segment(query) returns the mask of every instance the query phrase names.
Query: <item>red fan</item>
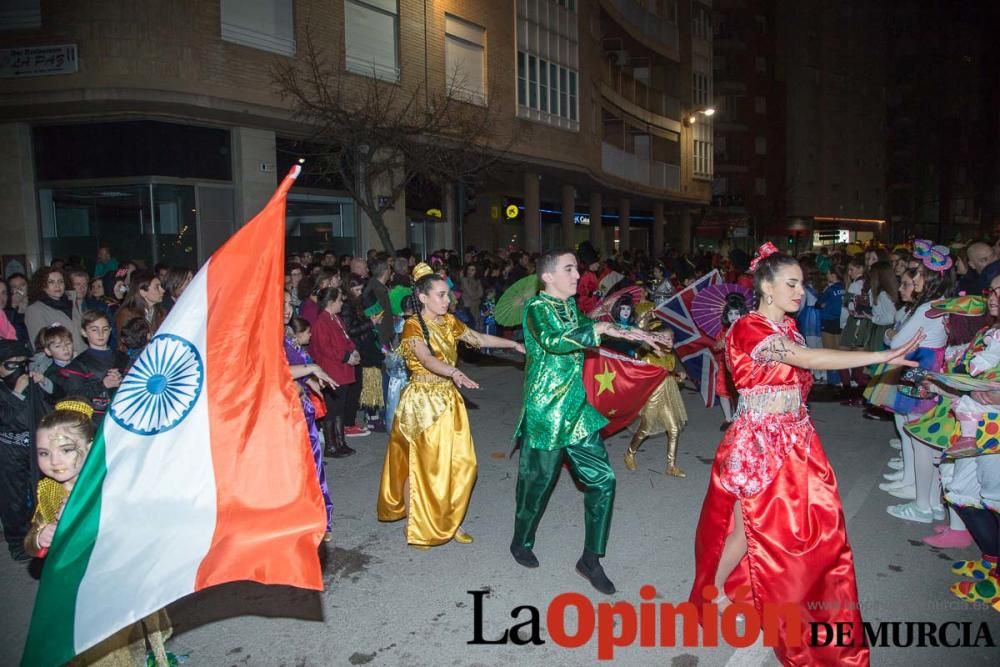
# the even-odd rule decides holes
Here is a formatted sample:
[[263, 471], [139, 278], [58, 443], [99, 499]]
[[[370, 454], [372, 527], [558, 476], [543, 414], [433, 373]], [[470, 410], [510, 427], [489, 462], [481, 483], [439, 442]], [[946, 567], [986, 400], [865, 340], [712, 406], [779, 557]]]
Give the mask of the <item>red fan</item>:
[[631, 295], [632, 299], [633, 308], [642, 300], [644, 295], [643, 288], [638, 285], [633, 285], [615, 291], [604, 298], [588, 315], [589, 318], [596, 321], [612, 321], [611, 311], [617, 301], [627, 294]]
[[722, 325], [721, 321], [728, 295], [735, 293], [741, 295], [744, 299], [748, 308], [752, 307], [752, 293], [749, 289], [733, 283], [723, 283], [709, 286], [699, 291], [695, 296], [691, 304], [691, 317], [697, 325], [706, 335], [717, 339], [721, 333]]

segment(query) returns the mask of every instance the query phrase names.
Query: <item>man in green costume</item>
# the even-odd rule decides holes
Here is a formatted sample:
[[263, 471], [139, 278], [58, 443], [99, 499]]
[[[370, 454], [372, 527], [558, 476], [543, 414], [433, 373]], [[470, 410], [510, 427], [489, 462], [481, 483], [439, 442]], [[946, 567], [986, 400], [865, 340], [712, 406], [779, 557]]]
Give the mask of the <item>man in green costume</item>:
[[655, 334], [590, 320], [579, 311], [574, 298], [579, 278], [577, 258], [569, 250], [547, 252], [537, 261], [537, 271], [544, 289], [525, 304], [523, 322], [526, 353], [524, 407], [515, 437], [521, 441], [517, 487], [514, 535], [510, 549], [515, 561], [526, 567], [537, 567], [539, 563], [533, 552], [535, 533], [564, 460], [584, 490], [586, 523], [584, 552], [575, 568], [600, 592], [611, 595], [616, 588], [605, 574], [598, 559], [604, 555], [609, 531], [615, 490], [615, 477], [598, 431], [609, 422], [587, 402], [582, 373], [585, 349], [599, 346], [602, 335], [647, 343], [659, 350], [663, 341]]

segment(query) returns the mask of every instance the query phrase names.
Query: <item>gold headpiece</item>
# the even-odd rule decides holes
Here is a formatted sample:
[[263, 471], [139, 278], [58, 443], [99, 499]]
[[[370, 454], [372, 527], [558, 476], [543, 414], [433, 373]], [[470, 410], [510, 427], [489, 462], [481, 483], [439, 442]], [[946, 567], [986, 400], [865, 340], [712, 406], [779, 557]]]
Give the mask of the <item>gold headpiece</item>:
[[434, 271], [427, 263], [421, 262], [414, 266], [411, 273], [411, 276], [414, 282], [415, 282], [426, 276], [434, 273]]
[[55, 410], [63, 410], [74, 411], [83, 414], [89, 419], [93, 417], [94, 409], [88, 404], [82, 401], [74, 400], [65, 400], [58, 402], [55, 406]]

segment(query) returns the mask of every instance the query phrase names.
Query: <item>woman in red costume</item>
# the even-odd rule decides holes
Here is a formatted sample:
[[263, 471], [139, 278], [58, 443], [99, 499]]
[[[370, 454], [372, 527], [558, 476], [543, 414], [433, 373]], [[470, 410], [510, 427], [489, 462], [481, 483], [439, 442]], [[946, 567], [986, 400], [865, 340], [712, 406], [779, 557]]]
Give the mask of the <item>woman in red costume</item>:
[[[812, 381], [809, 369], [836, 369], [884, 362], [913, 366], [902, 358], [918, 346], [922, 332], [900, 347], [880, 352], [854, 352], [807, 348], [789, 313], [795, 314], [804, 295], [803, 275], [798, 262], [767, 243], [751, 266], [760, 307], [734, 323], [727, 336], [726, 359], [739, 395], [738, 411], [717, 452], [695, 539], [696, 573], [690, 600], [698, 607], [711, 602], [723, 608], [736, 597], [753, 604], [762, 617], [766, 604], [796, 603], [801, 607], [802, 640], [788, 637], [782, 626], [776, 653], [783, 665], [869, 665], [869, 650], [864, 644], [851, 549], [846, 538], [845, 521], [835, 479], [805, 406]], [[851, 623], [854, 646], [809, 647], [809, 622]]]

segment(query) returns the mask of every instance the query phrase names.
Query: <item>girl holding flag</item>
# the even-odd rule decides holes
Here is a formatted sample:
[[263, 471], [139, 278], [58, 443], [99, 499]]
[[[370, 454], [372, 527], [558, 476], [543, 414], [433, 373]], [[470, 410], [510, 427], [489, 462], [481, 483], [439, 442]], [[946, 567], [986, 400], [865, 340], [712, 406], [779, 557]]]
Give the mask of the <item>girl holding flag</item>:
[[[42, 418], [37, 433], [37, 457], [39, 470], [43, 476], [37, 484], [37, 501], [31, 527], [25, 541], [25, 551], [36, 558], [44, 558], [52, 544], [64, 506], [76, 482], [94, 438], [93, 408], [82, 399], [71, 398], [56, 404], [55, 411]], [[166, 667], [177, 662], [165, 649], [164, 643], [172, 633], [172, 626], [165, 610], [161, 610], [121, 630], [87, 650], [72, 661], [72, 665], [98, 667], [115, 667], [127, 665], [152, 664], [158, 667]], [[147, 656], [147, 642], [151, 649]]]

